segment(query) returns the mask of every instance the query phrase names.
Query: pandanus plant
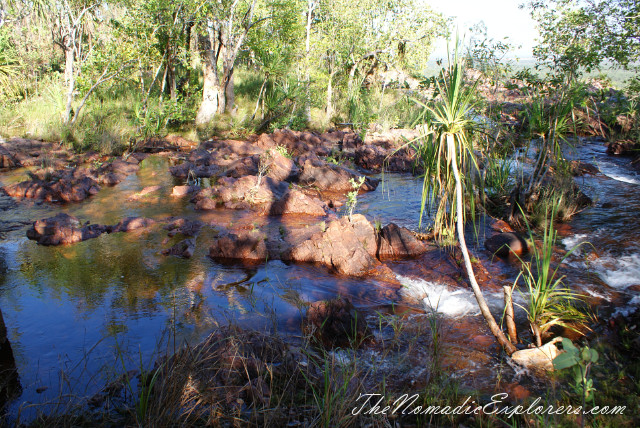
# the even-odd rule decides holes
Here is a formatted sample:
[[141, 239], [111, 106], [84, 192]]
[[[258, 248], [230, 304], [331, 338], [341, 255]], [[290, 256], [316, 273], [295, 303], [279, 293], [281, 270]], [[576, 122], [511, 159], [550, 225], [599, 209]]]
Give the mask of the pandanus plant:
[[451, 235], [455, 226], [459, 245], [470, 284], [481, 312], [494, 336], [510, 356], [517, 349], [508, 339], [497, 323], [491, 312], [475, 277], [464, 235], [465, 213], [465, 199], [469, 200], [470, 209], [473, 210], [474, 183], [471, 177], [472, 168], [477, 168], [471, 137], [478, 126], [470, 117], [474, 105], [473, 96], [477, 85], [464, 85], [464, 68], [456, 53], [447, 70], [443, 70], [440, 81], [436, 82], [440, 98], [431, 106], [424, 106], [428, 111], [430, 119], [424, 127], [424, 134], [416, 145], [425, 174], [423, 184], [420, 223], [429, 200], [435, 203], [436, 209], [434, 220], [434, 235], [438, 237], [446, 234]]

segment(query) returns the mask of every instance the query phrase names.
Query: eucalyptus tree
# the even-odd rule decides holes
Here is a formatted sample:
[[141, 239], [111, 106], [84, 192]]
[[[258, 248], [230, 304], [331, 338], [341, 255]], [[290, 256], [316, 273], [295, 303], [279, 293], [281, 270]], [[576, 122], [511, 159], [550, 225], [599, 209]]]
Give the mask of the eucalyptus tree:
[[419, 70], [426, 66], [426, 61], [436, 38], [447, 33], [447, 21], [443, 16], [417, 0], [401, 0], [394, 2], [381, 2], [374, 0], [364, 0], [357, 2], [345, 0], [326, 0], [320, 2], [314, 22], [313, 50], [319, 63], [324, 65], [327, 76], [327, 111], [332, 111], [333, 88], [336, 77], [343, 75], [349, 95], [353, 97], [367, 81], [381, 69], [387, 67], [398, 67]]
[[203, 98], [196, 117], [196, 125], [202, 125], [211, 121], [216, 114], [223, 113], [234, 106], [234, 87], [233, 79], [236, 61], [241, 48], [244, 44], [248, 34], [255, 26], [269, 17], [256, 15], [258, 0], [221, 0], [216, 2], [207, 2], [201, 9], [200, 29], [201, 33], [200, 40], [204, 83], [203, 88]]
[[552, 68], [565, 73], [572, 79], [582, 70], [591, 71], [606, 62], [626, 68], [634, 67], [640, 57], [640, 4], [635, 0], [534, 0], [527, 3], [532, 16], [538, 23], [541, 39], [540, 43], [534, 48], [534, 55], [538, 61]]

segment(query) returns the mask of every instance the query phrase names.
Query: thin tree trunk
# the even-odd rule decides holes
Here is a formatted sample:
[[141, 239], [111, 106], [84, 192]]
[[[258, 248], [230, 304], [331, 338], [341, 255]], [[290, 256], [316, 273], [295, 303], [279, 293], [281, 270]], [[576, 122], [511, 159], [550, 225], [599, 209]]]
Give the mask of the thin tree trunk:
[[265, 76], [265, 77], [261, 86], [256, 104], [254, 111], [251, 118], [252, 122], [254, 120], [260, 107], [260, 104], [266, 84], [268, 80], [269, 75], [268, 72]]
[[462, 194], [462, 187], [457, 164], [457, 158], [455, 145], [453, 139], [453, 135], [447, 134], [446, 139], [453, 173], [455, 178], [456, 186], [456, 214], [458, 238], [470, 284], [475, 296], [481, 312], [494, 336], [507, 353], [509, 355], [513, 354], [516, 350], [515, 346], [508, 340], [496, 322], [491, 312], [479, 286], [475, 278], [464, 235], [463, 209]]
[[69, 123], [71, 119], [71, 112], [75, 89], [74, 53], [73, 47], [65, 49], [65, 75], [67, 86], [67, 97], [65, 113], [65, 123]]
[[510, 339], [513, 344], [517, 344], [518, 342], [516, 326], [514, 318], [514, 311], [512, 295], [512, 286], [503, 286], [504, 293], [505, 315], [508, 334]]
[[333, 92], [333, 75], [334, 74], [330, 73], [328, 82], [326, 98], [326, 119], [328, 122], [331, 118], [333, 114], [332, 94]]

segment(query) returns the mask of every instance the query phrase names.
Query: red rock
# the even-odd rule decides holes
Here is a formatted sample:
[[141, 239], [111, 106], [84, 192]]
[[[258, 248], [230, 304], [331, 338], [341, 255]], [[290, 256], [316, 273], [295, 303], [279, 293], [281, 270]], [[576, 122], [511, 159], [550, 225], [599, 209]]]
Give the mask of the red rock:
[[200, 189], [196, 186], [190, 186], [186, 185], [184, 186], [174, 186], [172, 192], [172, 196], [179, 197], [183, 197]]
[[37, 241], [40, 245], [52, 246], [66, 244], [70, 244], [98, 237], [107, 230], [107, 226], [97, 225], [88, 225], [82, 226], [77, 218], [64, 213], [59, 213], [56, 216], [36, 221], [33, 225], [31, 229], [27, 230], [27, 238]]
[[323, 202], [316, 198], [313, 198], [308, 196], [298, 189], [294, 188], [287, 191], [279, 200], [272, 204], [269, 211], [269, 215], [277, 216], [293, 214], [316, 216], [325, 216], [327, 207]]
[[346, 217], [332, 221], [326, 226], [326, 230], [315, 233], [308, 239], [296, 244], [282, 254], [282, 259], [301, 262], [314, 262], [323, 264], [339, 273], [347, 275], [362, 276], [380, 263], [374, 258], [377, 250], [375, 234], [373, 227], [363, 215], [355, 214], [350, 222]]
[[169, 231], [168, 235], [171, 237], [179, 233], [185, 236], [196, 236], [200, 231], [203, 226], [202, 222], [198, 220], [191, 220], [184, 218], [178, 218], [174, 219], [170, 219], [170, 223], [163, 228]]
[[396, 259], [412, 257], [416, 257], [426, 252], [425, 246], [419, 241], [415, 237], [407, 228], [399, 227], [392, 222], [381, 230], [378, 236], [378, 245], [377, 256], [380, 260], [387, 259]]
[[195, 209], [198, 210], [215, 210], [217, 207], [217, 202], [210, 198], [202, 198], [196, 202]]
[[[362, 175], [357, 172], [339, 165], [333, 165], [323, 161], [306, 160], [302, 166], [302, 172], [299, 178], [299, 182], [304, 185], [313, 186], [325, 191], [340, 192], [348, 192], [353, 190], [350, 179], [356, 180]], [[371, 191], [376, 190], [379, 180], [367, 177], [360, 191]]]

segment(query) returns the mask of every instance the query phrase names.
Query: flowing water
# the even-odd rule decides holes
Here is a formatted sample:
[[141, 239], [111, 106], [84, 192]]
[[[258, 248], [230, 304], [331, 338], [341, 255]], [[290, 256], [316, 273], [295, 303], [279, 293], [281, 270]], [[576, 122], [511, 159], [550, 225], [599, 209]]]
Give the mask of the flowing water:
[[[293, 335], [300, 334], [304, 304], [340, 294], [351, 297], [355, 305], [374, 321], [378, 313], [393, 313], [397, 297], [388, 284], [376, 280], [338, 277], [321, 267], [272, 261], [251, 267], [220, 264], [208, 258], [208, 244], [215, 235], [215, 226], [241, 223], [258, 227], [280, 227], [277, 221], [232, 211], [197, 212], [189, 202], [169, 196], [175, 180], [169, 175], [167, 158], [151, 157], [142, 162], [141, 172], [81, 203], [58, 206], [11, 201], [7, 196], [0, 200], [3, 231], [0, 240], [0, 303], [21, 386], [9, 411], [29, 413], [29, 403], [47, 403], [62, 394], [91, 395], [104, 386], [104, 378], [123, 370], [151, 364], [154, 358], [185, 342], [196, 344], [217, 325], [232, 322], [251, 328], [270, 328]], [[568, 247], [589, 240], [599, 257], [586, 259], [586, 246], [572, 255], [563, 269], [569, 284], [590, 294], [602, 314], [634, 310], [640, 303], [640, 210], [640, 181], [623, 160], [607, 157], [600, 143], [590, 142], [581, 145], [572, 156], [598, 165], [604, 174], [578, 179], [582, 188], [598, 203], [577, 216], [563, 236], [563, 243]], [[444, 316], [445, 366], [470, 386], [489, 389], [495, 384], [496, 346], [477, 311], [474, 298], [447, 257], [431, 252], [421, 259], [389, 263], [408, 295], [425, 301], [424, 309], [416, 305], [411, 316], [424, 323], [419, 314], [430, 308]], [[160, 254], [161, 249], [167, 248], [166, 233], [160, 226], [141, 232], [111, 234], [69, 246], [42, 247], [24, 237], [28, 223], [64, 211], [90, 223], [113, 224], [130, 215], [161, 219], [171, 216], [194, 217], [214, 226], [199, 233], [195, 255], [187, 260]], [[390, 222], [411, 228], [417, 228], [422, 180], [410, 176], [388, 174], [379, 190], [360, 196], [357, 210], [384, 225]], [[513, 281], [518, 272], [511, 264], [485, 259], [496, 283]], [[164, 188], [137, 201], [124, 203], [125, 199], [145, 187], [159, 184]], [[0, 185], [24, 178], [24, 169], [0, 175]], [[499, 311], [501, 296], [497, 289], [486, 291], [490, 303]], [[516, 378], [520, 374], [508, 368], [505, 375]], [[290, 220], [302, 224], [306, 219]]]

